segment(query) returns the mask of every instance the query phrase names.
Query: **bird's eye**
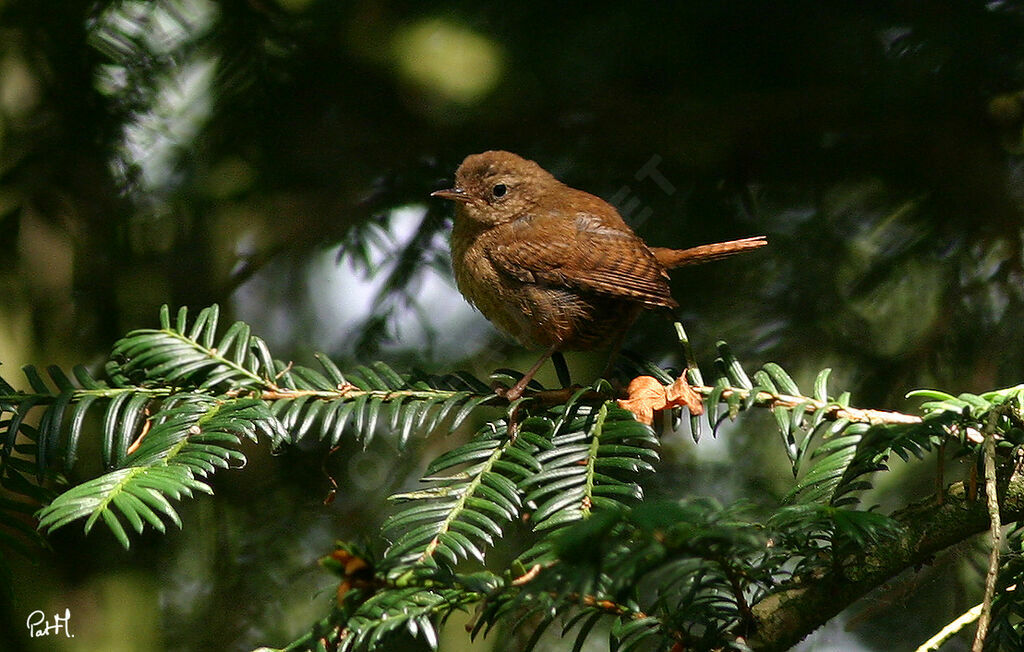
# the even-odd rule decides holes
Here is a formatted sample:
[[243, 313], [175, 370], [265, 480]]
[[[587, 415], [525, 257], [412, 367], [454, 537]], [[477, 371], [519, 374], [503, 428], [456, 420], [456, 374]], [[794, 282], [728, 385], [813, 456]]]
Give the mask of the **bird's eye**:
[[496, 184], [492, 189], [492, 195], [496, 198], [500, 198], [506, 195], [508, 189], [505, 184]]

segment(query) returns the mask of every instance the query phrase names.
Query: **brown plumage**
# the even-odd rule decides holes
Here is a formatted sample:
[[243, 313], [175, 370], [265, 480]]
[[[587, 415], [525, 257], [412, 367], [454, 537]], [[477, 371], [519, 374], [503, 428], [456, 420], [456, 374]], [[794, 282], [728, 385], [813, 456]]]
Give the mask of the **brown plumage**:
[[613, 206], [594, 195], [566, 186], [534, 162], [500, 150], [467, 156], [456, 172], [455, 187], [432, 194], [457, 202], [451, 244], [453, 269], [459, 291], [495, 325], [527, 347], [548, 349], [535, 366], [505, 395], [511, 400], [518, 398], [534, 373], [554, 351], [587, 350], [617, 343], [642, 309], [674, 308], [679, 306], [671, 294], [667, 269], [717, 259], [767, 244], [763, 236], [681, 250], [648, 247], [627, 225]]

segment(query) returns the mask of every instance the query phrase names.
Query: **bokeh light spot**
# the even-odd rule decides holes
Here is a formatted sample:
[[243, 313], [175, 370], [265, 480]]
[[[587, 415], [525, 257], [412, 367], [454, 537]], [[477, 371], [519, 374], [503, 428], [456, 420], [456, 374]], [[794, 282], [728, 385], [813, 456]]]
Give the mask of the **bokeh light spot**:
[[503, 54], [494, 42], [468, 29], [440, 19], [431, 19], [412, 24], [398, 31], [393, 40], [392, 53], [401, 75], [409, 81], [427, 91], [453, 102], [469, 105], [479, 100], [494, 88], [501, 77], [503, 69]]

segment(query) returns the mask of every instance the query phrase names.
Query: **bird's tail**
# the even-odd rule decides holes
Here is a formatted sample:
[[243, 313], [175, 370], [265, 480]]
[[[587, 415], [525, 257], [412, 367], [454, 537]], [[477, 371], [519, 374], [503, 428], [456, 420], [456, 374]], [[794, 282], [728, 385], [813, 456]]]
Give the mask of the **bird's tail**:
[[758, 248], [767, 244], [766, 236], [756, 236], [748, 238], [694, 247], [686, 249], [675, 249], [656, 247], [651, 247], [652, 251], [661, 265], [667, 269], [707, 262], [727, 257], [745, 251]]

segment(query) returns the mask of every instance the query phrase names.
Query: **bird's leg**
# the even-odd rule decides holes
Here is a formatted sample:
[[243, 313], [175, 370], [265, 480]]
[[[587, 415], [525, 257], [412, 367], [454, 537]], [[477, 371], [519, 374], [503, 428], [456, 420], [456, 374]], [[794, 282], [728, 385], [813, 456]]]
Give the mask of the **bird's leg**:
[[615, 335], [610, 347], [608, 360], [602, 373], [602, 377], [610, 381], [614, 369], [614, 365], [621, 351], [622, 346], [626, 333], [626, 329], [622, 329]]
[[571, 384], [571, 377], [564, 355], [559, 351], [554, 351], [551, 358], [559, 381], [563, 388], [568, 388]]
[[607, 380], [611, 383], [616, 361], [620, 354], [628, 329], [635, 321], [642, 311], [640, 304], [635, 304], [622, 313], [622, 326], [614, 330], [608, 349], [608, 358], [601, 377]]
[[521, 397], [528, 384], [543, 364], [553, 355], [557, 352], [557, 347], [553, 346], [541, 356], [535, 364], [510, 388], [502, 392], [498, 393], [511, 403]]

